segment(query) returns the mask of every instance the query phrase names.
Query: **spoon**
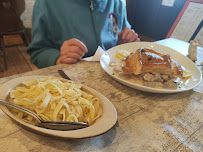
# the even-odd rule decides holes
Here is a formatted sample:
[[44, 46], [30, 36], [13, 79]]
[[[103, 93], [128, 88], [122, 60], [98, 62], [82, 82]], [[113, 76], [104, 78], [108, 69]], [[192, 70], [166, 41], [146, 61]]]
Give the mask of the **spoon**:
[[17, 105], [10, 102], [5, 101], [1, 99], [0, 100], [0, 104], [2, 104], [19, 110], [28, 114], [32, 116], [38, 121], [41, 126], [49, 129], [60, 130], [66, 131], [67, 130], [72, 130], [84, 128], [90, 126], [86, 123], [80, 122], [76, 122], [60, 121], [44, 121], [40, 116], [33, 112], [27, 109]]

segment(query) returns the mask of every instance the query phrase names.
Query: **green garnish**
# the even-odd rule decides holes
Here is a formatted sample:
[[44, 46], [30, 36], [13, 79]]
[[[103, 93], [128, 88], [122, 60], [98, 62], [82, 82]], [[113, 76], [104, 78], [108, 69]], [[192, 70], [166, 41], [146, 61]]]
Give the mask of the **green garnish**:
[[181, 88], [181, 86], [178, 86], [178, 88]]
[[148, 60], [152, 60], [152, 56], [148, 58]]
[[146, 52], [143, 48], [141, 51], [142, 52]]
[[114, 75], [114, 74], [115, 73], [111, 74]]

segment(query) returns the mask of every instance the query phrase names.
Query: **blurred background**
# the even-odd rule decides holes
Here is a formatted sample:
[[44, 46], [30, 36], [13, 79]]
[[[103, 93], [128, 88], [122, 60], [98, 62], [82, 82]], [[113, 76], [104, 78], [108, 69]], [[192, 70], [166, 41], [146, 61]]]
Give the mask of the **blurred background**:
[[[32, 10], [35, 0], [0, 0], [0, 43], [1, 41], [0, 50], [0, 77], [3, 77], [11, 75], [25, 72], [37, 69], [37, 67], [30, 62], [30, 56], [26, 52], [27, 47], [31, 41], [31, 32], [32, 14]], [[122, 0], [126, 7], [128, 19], [133, 28], [139, 35], [141, 41], [147, 41], [151, 42], [159, 40], [164, 39], [172, 26], [187, 0]]]
[[187, 0], [127, 0], [126, 3], [128, 19], [135, 31], [138, 32], [143, 40], [158, 40], [163, 39], [165, 38], [176, 19], [183, 7]]
[[[123, 0], [126, 4], [128, 19], [132, 26], [134, 30], [142, 36], [144, 41], [151, 40], [149, 41], [158, 40], [165, 38], [170, 29], [177, 17], [184, 5], [187, 0], [127, 0]], [[25, 24], [26, 28], [31, 28], [31, 24], [29, 22], [31, 19], [32, 7], [35, 0], [0, 0], [0, 31], [22, 29], [23, 27], [22, 20], [21, 22], [20, 17], [27, 21]], [[23, 14], [25, 10], [25, 4], [29, 9]]]

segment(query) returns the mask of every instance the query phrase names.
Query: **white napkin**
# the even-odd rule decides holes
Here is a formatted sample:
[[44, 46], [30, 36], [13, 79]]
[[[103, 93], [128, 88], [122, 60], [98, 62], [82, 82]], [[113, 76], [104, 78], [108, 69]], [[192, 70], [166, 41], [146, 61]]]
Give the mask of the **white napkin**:
[[94, 55], [94, 56], [84, 58], [81, 60], [90, 61], [100, 61], [101, 56], [102, 56], [105, 51], [99, 46], [98, 47]]

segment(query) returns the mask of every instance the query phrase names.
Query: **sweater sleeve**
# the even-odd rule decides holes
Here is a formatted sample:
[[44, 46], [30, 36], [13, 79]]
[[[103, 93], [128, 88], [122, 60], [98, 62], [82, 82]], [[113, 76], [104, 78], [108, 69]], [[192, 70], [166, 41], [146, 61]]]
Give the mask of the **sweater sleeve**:
[[125, 27], [127, 27], [131, 28], [131, 26], [127, 19], [127, 15], [125, 11], [124, 14], [123, 25], [123, 29], [124, 31]]
[[36, 0], [36, 2], [33, 9], [32, 26], [32, 41], [27, 50], [28, 54], [30, 54], [31, 58], [31, 62], [35, 64], [38, 68], [42, 68], [50, 66], [57, 64], [56, 63], [57, 58], [60, 56], [60, 50], [56, 49], [54, 46], [53, 40], [50, 33], [50, 27], [47, 15], [48, 13], [46, 9], [46, 5], [40, 0]]
[[122, 8], [122, 12], [121, 10], [123, 18], [123, 25], [122, 23], [123, 27], [122, 25], [122, 30], [126, 29], [124, 28], [127, 27], [131, 28], [131, 26], [129, 22], [128, 23], [127, 14], [126, 7], [124, 6], [122, 2], [120, 3], [122, 4], [120, 4]]

